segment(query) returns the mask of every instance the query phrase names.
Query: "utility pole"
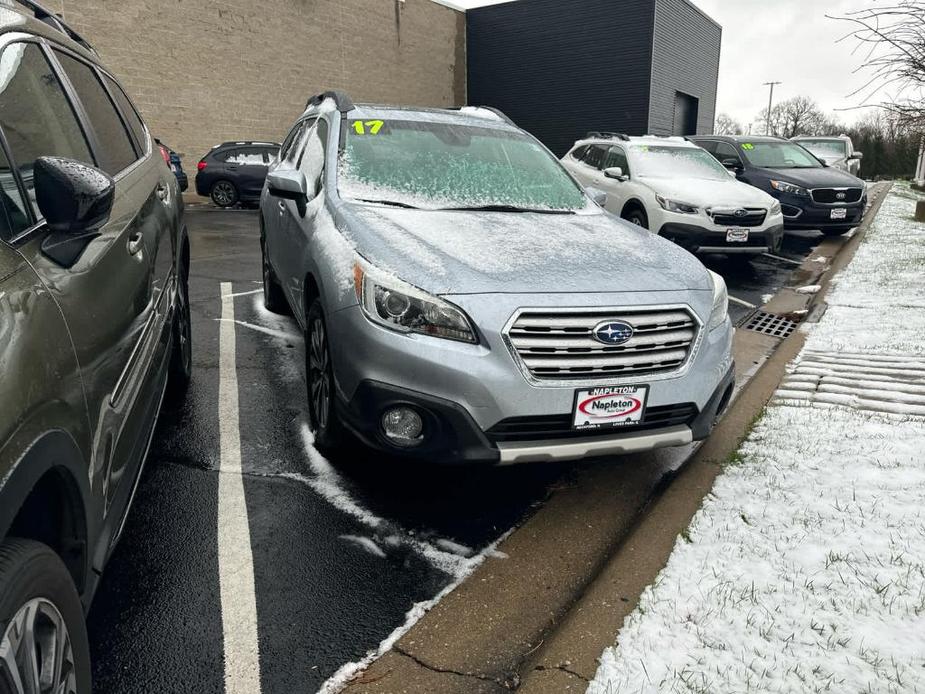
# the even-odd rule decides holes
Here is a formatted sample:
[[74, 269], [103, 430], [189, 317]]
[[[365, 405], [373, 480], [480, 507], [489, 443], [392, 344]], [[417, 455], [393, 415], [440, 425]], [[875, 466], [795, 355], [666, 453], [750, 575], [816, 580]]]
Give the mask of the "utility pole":
[[783, 83], [779, 81], [770, 81], [772, 82], [763, 83], [763, 86], [769, 86], [770, 90], [766, 124], [766, 135], [771, 135], [771, 118], [773, 95], [775, 85], [779, 85]]

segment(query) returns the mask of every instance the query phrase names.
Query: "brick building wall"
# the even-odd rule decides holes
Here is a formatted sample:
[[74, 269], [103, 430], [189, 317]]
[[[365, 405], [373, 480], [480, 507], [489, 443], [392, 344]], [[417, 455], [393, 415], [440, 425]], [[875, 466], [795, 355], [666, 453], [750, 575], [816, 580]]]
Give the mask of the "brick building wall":
[[114, 72], [130, 94], [153, 132], [182, 155], [189, 173], [195, 173], [195, 163], [213, 145], [228, 139], [281, 140], [311, 94], [328, 89], [345, 89], [355, 100], [437, 106], [459, 106], [465, 102], [465, 14], [428, 0], [146, 0], [44, 0], [45, 7], [59, 14], [98, 49], [106, 66]]

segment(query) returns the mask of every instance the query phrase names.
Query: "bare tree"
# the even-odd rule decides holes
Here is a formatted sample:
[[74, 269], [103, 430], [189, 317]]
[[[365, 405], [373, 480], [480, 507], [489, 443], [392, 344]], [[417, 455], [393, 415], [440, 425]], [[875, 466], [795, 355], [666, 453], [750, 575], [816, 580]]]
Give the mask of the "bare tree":
[[832, 127], [837, 128], [812, 99], [805, 96], [797, 96], [780, 102], [773, 107], [770, 114], [770, 128], [767, 123], [768, 115], [766, 111], [761, 112], [757, 118], [756, 129], [760, 132], [766, 131], [777, 137], [789, 138], [799, 135], [807, 135], [828, 134]]
[[716, 118], [714, 134], [721, 135], [740, 135], [745, 133], [743, 125], [728, 114], [724, 113], [719, 113]]
[[863, 51], [865, 63], [859, 70], [866, 70], [870, 76], [867, 82], [852, 95], [860, 98], [863, 105], [879, 102], [881, 106], [898, 117], [900, 124], [925, 129], [925, 0], [894, 0], [893, 2], [833, 17], [852, 25], [852, 30], [844, 39], [857, 40], [859, 50]]

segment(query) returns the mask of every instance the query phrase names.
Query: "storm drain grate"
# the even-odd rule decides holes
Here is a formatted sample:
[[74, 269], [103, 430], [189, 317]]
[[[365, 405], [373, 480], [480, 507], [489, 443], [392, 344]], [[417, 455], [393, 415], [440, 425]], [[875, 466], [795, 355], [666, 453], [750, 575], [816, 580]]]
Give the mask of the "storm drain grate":
[[796, 328], [797, 324], [787, 318], [759, 310], [752, 315], [745, 326], [745, 329], [783, 339], [791, 335]]

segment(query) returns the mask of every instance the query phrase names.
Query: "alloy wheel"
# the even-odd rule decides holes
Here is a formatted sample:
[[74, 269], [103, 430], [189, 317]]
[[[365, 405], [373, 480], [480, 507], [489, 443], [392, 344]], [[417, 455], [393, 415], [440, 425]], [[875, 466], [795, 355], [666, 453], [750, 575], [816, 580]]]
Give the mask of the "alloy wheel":
[[329, 364], [329, 357], [324, 324], [322, 318], [315, 318], [310, 325], [310, 338], [308, 368], [308, 376], [309, 392], [316, 425], [319, 430], [326, 429], [330, 413], [330, 404], [331, 382]]
[[72, 644], [67, 626], [60, 612], [54, 604], [45, 598], [35, 598], [27, 602], [14, 614], [0, 640], [0, 688], [9, 687], [14, 694], [77, 694], [77, 677]]
[[217, 204], [224, 206], [230, 205], [234, 201], [235, 193], [233, 186], [229, 183], [224, 181], [220, 181], [213, 186], [212, 197]]

